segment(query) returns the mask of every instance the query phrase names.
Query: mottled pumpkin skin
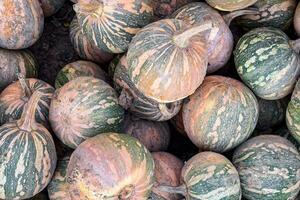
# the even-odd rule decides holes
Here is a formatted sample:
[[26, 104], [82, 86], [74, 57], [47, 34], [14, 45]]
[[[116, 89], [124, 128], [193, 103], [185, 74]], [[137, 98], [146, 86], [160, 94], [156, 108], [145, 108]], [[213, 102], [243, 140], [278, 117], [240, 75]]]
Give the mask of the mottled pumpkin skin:
[[[5, 90], [3, 90], [0, 96], [0, 124], [2, 125], [5, 123], [20, 119], [23, 112], [24, 108], [28, 103], [31, 96], [27, 96], [22, 87], [19, 81], [17, 81], [8, 86]], [[31, 78], [26, 80], [32, 95], [35, 91], [39, 91], [42, 95], [37, 107], [36, 111], [35, 118], [37, 122], [42, 124], [47, 127], [49, 126], [48, 119], [50, 103], [54, 92], [54, 88], [47, 83], [41, 80]]]
[[67, 170], [67, 182], [69, 186], [69, 193], [72, 200], [79, 199], [93, 200], [97, 199], [108, 200], [123, 200], [127, 199], [134, 200], [146, 200], [151, 190], [153, 184], [154, 168], [154, 162], [150, 153], [138, 140], [126, 134], [107, 133], [105, 134], [101, 134], [87, 140], [76, 149], [72, 155]]
[[293, 89], [299, 74], [300, 64], [299, 55], [294, 51], [286, 34], [279, 29], [271, 28], [257, 28], [244, 35], [239, 41], [234, 52], [234, 58], [237, 71], [243, 82], [251, 88], [257, 96], [267, 100], [273, 100], [280, 99], [288, 95]]
[[91, 62], [87, 61], [77, 61], [72, 63], [68, 64], [60, 70], [56, 78], [55, 82], [55, 86], [56, 88], [60, 88], [68, 82], [76, 78], [84, 76], [91, 76], [102, 80], [106, 82], [108, 82], [108, 77], [105, 71], [104, 71], [97, 65]]
[[42, 33], [44, 24], [44, 19], [43, 12], [39, 0], [29, 0], [25, 1], [13, 0], [2, 0], [0, 6], [0, 30], [2, 30], [0, 33], [0, 47], [8, 49], [23, 49], [28, 47], [34, 44], [38, 40]]
[[64, 4], [66, 0], [39, 0], [41, 4], [42, 9], [45, 17], [48, 17], [56, 13]]
[[299, 37], [300, 35], [300, 4], [299, 2], [295, 12], [294, 21], [294, 26], [295, 30]]
[[70, 28], [70, 38], [75, 50], [79, 56], [83, 59], [92, 61], [98, 63], [105, 63], [110, 61], [113, 57], [113, 55], [104, 51], [100, 48], [97, 47], [93, 42], [89, 41], [87, 37], [84, 35], [82, 30], [78, 23], [78, 21], [76, 17], [75, 16], [71, 23]]
[[269, 135], [265, 135], [261, 136], [258, 136], [247, 141], [234, 151], [233, 162], [239, 172], [243, 195], [247, 200], [268, 200], [295, 199], [299, 191], [300, 177], [299, 171], [300, 167], [300, 155], [296, 148], [287, 140], [279, 136]]
[[254, 3], [258, 1], [259, 0], [206, 0], [207, 3], [211, 6], [219, 10], [224, 11], [231, 11], [243, 9], [248, 7], [249, 6], [253, 5]]
[[165, 19], [153, 23], [145, 27], [140, 31], [139, 31], [130, 44], [127, 54], [127, 58], [129, 70], [129, 77], [137, 88], [147, 97], [162, 103], [168, 103], [180, 100], [192, 94], [202, 82], [206, 74], [207, 66], [207, 52], [206, 43], [202, 34], [192, 34], [184, 31], [192, 30], [184, 21], [173, 19]]
[[0, 91], [1, 91], [10, 84], [18, 79], [17, 77], [17, 73], [22, 73], [25, 77], [30, 78], [34, 78], [38, 76], [38, 65], [32, 53], [26, 50], [19, 51], [15, 51], [3, 49], [0, 49]]
[[190, 96], [188, 101], [183, 105], [183, 120], [185, 129], [192, 142], [198, 147], [203, 150], [209, 150], [219, 152], [224, 152], [232, 149], [246, 140], [250, 136], [256, 125], [258, 117], [258, 103], [253, 93], [239, 81], [230, 78], [219, 76], [208, 76], [194, 94]]
[[79, 23], [83, 30], [84, 35], [99, 48], [110, 53], [122, 53], [126, 51], [133, 36], [144, 26], [151, 22], [153, 15], [153, 8], [150, 0], [113, 0], [115, 1], [107, 0], [78, 0], [78, 3], [74, 7]]
[[162, 151], [167, 150], [168, 147], [170, 142], [171, 133], [168, 125], [167, 122], [156, 122], [140, 119], [132, 115], [129, 114], [125, 116], [125, 119], [122, 126], [122, 132], [123, 132], [132, 136], [136, 138], [151, 152]]
[[250, 29], [261, 27], [266, 27], [271, 26], [277, 28], [283, 29], [284, 30], [288, 28], [292, 22], [297, 3], [297, 0], [258, 0], [252, 7], [258, 9], [260, 13], [256, 15], [245, 15], [237, 19], [237, 23], [243, 27], [243, 28]]
[[188, 161], [183, 168], [181, 174], [181, 178], [184, 184], [187, 188], [186, 200], [202, 200], [206, 199], [213, 200], [241, 200], [241, 188], [240, 184], [239, 175], [236, 169], [230, 161], [226, 158], [220, 154], [212, 152], [201, 152], [196, 155], [189, 160]]
[[121, 94], [119, 97], [119, 102], [124, 108], [128, 110], [136, 116], [143, 119], [157, 121], [165, 121], [170, 119], [178, 113], [182, 105], [182, 101], [178, 101], [171, 103], [165, 104], [167, 103], [159, 103], [156, 101], [146, 97], [142, 92], [137, 89], [130, 79], [128, 74], [129, 70], [126, 57], [127, 56], [123, 56], [120, 60], [119, 64], [116, 66], [114, 76], [114, 81], [116, 89]]
[[124, 115], [124, 110], [118, 105], [116, 92], [108, 84], [101, 80], [91, 77], [79, 77], [69, 82], [59, 89], [55, 93], [51, 103], [49, 118], [52, 128], [57, 137], [65, 144], [70, 147], [75, 149], [78, 145], [88, 138], [92, 137], [98, 134], [113, 131], [119, 131]]

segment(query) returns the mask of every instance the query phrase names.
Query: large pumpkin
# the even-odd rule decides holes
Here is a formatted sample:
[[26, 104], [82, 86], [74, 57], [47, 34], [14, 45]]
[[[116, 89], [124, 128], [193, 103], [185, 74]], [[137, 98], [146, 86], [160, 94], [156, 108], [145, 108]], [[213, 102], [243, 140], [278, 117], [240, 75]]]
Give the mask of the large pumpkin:
[[92, 77], [79, 77], [64, 85], [63, 87], [56, 91], [52, 100], [50, 108], [49, 121], [50, 119], [51, 126], [56, 135], [63, 143], [72, 148], [75, 148], [86, 139], [101, 133], [112, 131], [119, 131], [121, 127], [120, 126], [123, 119], [124, 111], [118, 104], [117, 99], [117, 95], [112, 87], [103, 81]]
[[65, 0], [39, 0], [41, 4], [41, 6], [43, 10], [43, 12], [45, 17], [48, 17], [54, 14], [62, 7], [65, 2]]
[[202, 150], [210, 150], [220, 152], [224, 152], [232, 149], [246, 140], [250, 136], [256, 125], [258, 117], [258, 103], [253, 93], [239, 81], [230, 78], [219, 76], [208, 76], [194, 94], [190, 96], [188, 101], [183, 107], [183, 120], [185, 129], [192, 142]]
[[294, 21], [294, 26], [295, 30], [299, 37], [300, 35], [300, 4], [299, 2], [295, 12]]
[[92, 42], [99, 48], [110, 53], [121, 53], [126, 51], [132, 38], [139, 30], [141, 28], [149, 23], [153, 17], [153, 9], [150, 0], [113, 0], [115, 1], [107, 0], [78, 0], [78, 3], [74, 7], [79, 23], [88, 39]]
[[23, 49], [28, 47], [35, 43], [38, 40], [42, 33], [44, 24], [44, 19], [43, 12], [39, 0], [30, 0], [25, 1], [15, 0], [1, 0], [0, 9], [0, 47], [8, 49]]
[[242, 79], [254, 92], [258, 96], [267, 100], [274, 100], [282, 98], [288, 95], [292, 91], [299, 74], [300, 68], [300, 58], [298, 54], [299, 50], [297, 46], [297, 41], [294, 42], [290, 41], [287, 35], [279, 29], [268, 27], [270, 28], [258, 28], [251, 31], [244, 35], [239, 41], [234, 52], [234, 56], [236, 68], [239, 75]]
[[258, 1], [259, 0], [206, 0], [207, 3], [211, 6], [219, 10], [224, 11], [231, 11], [243, 9], [254, 4], [254, 3]]
[[236, 149], [233, 156], [233, 162], [239, 172], [243, 195], [247, 200], [263, 200], [286, 199], [295, 199], [299, 191], [300, 177], [299, 173], [300, 165], [300, 155], [296, 148], [287, 140], [279, 136], [269, 135], [264, 135], [262, 136], [258, 136], [249, 140]]
[[148, 150], [136, 139], [126, 134], [108, 133], [104, 134], [101, 134], [87, 140], [76, 149], [72, 155], [67, 170], [67, 180], [71, 199], [80, 199], [93, 200], [100, 199], [105, 200], [116, 199], [125, 200], [129, 199], [136, 200], [146, 200], [151, 190], [153, 184], [154, 168], [154, 162]]

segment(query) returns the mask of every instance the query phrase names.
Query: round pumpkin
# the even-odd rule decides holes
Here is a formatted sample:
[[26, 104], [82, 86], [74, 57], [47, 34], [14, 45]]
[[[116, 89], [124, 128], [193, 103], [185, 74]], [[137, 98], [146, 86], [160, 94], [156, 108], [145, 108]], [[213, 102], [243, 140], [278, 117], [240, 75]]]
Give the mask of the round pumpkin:
[[243, 82], [251, 88], [257, 96], [267, 100], [273, 100], [280, 99], [288, 95], [292, 91], [298, 77], [300, 69], [300, 58], [298, 54], [297, 43], [291, 42], [286, 34], [279, 29], [268, 27], [270, 28], [258, 28], [251, 31], [244, 35], [239, 41], [234, 52], [234, 58], [237, 71]]
[[188, 101], [183, 105], [183, 120], [185, 129], [189, 137], [194, 144], [202, 150], [209, 150], [219, 152], [224, 152], [232, 149], [246, 140], [252, 133], [256, 125], [258, 117], [258, 103], [253, 93], [245, 86], [240, 82], [231, 78], [219, 76], [208, 76], [194, 94], [190, 96]]
[[146, 97], [142, 92], [137, 89], [130, 79], [128, 74], [129, 70], [127, 62], [126, 56], [123, 56], [118, 64], [115, 69], [114, 78], [114, 82], [117, 90], [120, 94], [119, 99], [119, 104], [124, 108], [128, 110], [136, 116], [143, 119], [157, 121], [164, 121], [168, 120], [174, 116], [178, 113], [182, 105], [182, 101], [178, 101], [171, 103], [159, 103], [156, 101]]
[[295, 12], [294, 21], [294, 26], [295, 30], [299, 37], [300, 35], [300, 4], [299, 2]]
[[259, 0], [206, 0], [206, 1], [208, 4], [216, 9], [223, 11], [231, 11], [243, 9], [252, 5], [258, 1]]
[[113, 55], [104, 51], [100, 48], [97, 47], [93, 42], [89, 41], [87, 37], [83, 32], [81, 28], [78, 23], [78, 21], [76, 17], [74, 17], [70, 25], [70, 38], [76, 52], [82, 59], [89, 60], [98, 63], [105, 63], [110, 61], [113, 57]]
[[171, 133], [168, 125], [167, 122], [156, 122], [140, 119], [132, 115], [129, 114], [125, 116], [125, 120], [123, 122], [122, 130], [123, 132], [132, 136], [139, 140], [150, 152], [162, 151], [167, 150], [168, 147], [170, 142]]
[[125, 200], [127, 199], [146, 200], [151, 190], [153, 184], [154, 168], [154, 162], [148, 150], [136, 139], [126, 134], [107, 133], [98, 135], [92, 138], [88, 139], [77, 148], [72, 155], [67, 170], [67, 182], [71, 199], [100, 199], [104, 200], [115, 199]]
[[153, 15], [153, 8], [150, 0], [97, 0], [92, 1], [86, 0], [78, 0], [74, 7], [78, 21], [83, 30], [84, 35], [99, 48], [110, 53], [122, 53], [126, 51], [133, 36], [144, 26], [151, 22]]
[[92, 77], [79, 77], [64, 85], [64, 86], [56, 91], [51, 102], [49, 118], [52, 128], [57, 137], [65, 144], [70, 147], [75, 149], [78, 145], [88, 138], [92, 137], [98, 134], [113, 131], [119, 131], [123, 119], [124, 111], [118, 104], [117, 99], [117, 95], [113, 88], [103, 81]]
[[56, 78], [55, 82], [55, 86], [56, 88], [60, 88], [68, 82], [76, 78], [84, 76], [91, 76], [102, 80], [106, 82], [108, 82], [108, 77], [105, 71], [104, 71], [97, 65], [91, 62], [87, 61], [75, 61], [77, 62], [70, 63], [63, 67], [59, 72]]
[[38, 108], [38, 104], [43, 95], [36, 91], [30, 99], [22, 115], [21, 120], [10, 122], [5, 124], [0, 127], [0, 153], [1, 157], [0, 162], [0, 178], [1, 182], [0, 187], [0, 199], [25, 199], [30, 198], [42, 191], [49, 183], [55, 170], [57, 157], [56, 155], [54, 142], [51, 135], [45, 127], [35, 121], [35, 114]]
[[44, 16], [47, 17], [48, 17], [54, 14], [64, 5], [65, 1], [66, 0], [39, 0], [41, 4], [41, 6], [43, 10]]
[[249, 200], [263, 200], [286, 199], [295, 199], [299, 191], [300, 178], [299, 174], [300, 164], [300, 155], [296, 148], [287, 140], [279, 136], [271, 135], [261, 135], [263, 136], [258, 136], [249, 140], [236, 149], [233, 156], [233, 162], [239, 172], [241, 183], [243, 196]]
[[198, 33], [208, 29], [213, 25], [209, 23], [190, 28], [184, 21], [173, 19], [164, 19], [150, 24], [137, 33], [130, 44], [127, 54], [127, 58], [129, 70], [129, 76], [134, 85], [147, 97], [161, 103], [168, 103], [180, 100], [192, 94], [202, 82], [206, 74], [207, 66], [207, 50], [206, 43], [203, 36]]
[[28, 47], [34, 44], [38, 40], [42, 33], [44, 24], [44, 19], [43, 12], [39, 0], [22, 1], [18, 0], [2, 0], [0, 6], [0, 29], [3, 31], [0, 31], [0, 47], [8, 49], [23, 49]]

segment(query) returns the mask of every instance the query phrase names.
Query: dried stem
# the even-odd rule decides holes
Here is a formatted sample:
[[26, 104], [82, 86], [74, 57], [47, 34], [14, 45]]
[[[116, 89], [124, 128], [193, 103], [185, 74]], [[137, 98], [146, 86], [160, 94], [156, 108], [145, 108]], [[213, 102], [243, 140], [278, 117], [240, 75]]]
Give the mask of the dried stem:
[[17, 74], [18, 78], [18, 79], [22, 88], [23, 92], [25, 96], [25, 97], [30, 98], [30, 97], [32, 94], [30, 87], [26, 80], [24, 75], [20, 73]]
[[255, 15], [260, 14], [259, 10], [255, 8], [249, 8], [247, 9], [234, 11], [229, 13], [225, 15], [223, 15], [223, 18], [225, 22], [228, 26], [231, 24], [232, 20], [236, 18], [237, 17], [245, 15]]
[[186, 186], [183, 183], [183, 185], [176, 187], [162, 185], [158, 186], [158, 190], [162, 192], [165, 192], [173, 194], [180, 194], [184, 196], [188, 195], [187, 194]]

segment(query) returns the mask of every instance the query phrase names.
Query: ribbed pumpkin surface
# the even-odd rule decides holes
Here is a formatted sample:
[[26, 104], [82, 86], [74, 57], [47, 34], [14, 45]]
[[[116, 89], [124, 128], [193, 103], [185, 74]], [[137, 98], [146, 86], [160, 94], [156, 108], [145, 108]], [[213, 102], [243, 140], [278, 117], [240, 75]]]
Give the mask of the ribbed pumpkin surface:
[[213, 7], [219, 10], [224, 11], [230, 11], [239, 10], [247, 7], [252, 5], [259, 0], [206, 0], [207, 3]]
[[41, 6], [43, 10], [44, 16], [47, 17], [48, 17], [54, 14], [62, 7], [66, 0], [39, 0], [41, 4]]
[[69, 185], [69, 193], [72, 199], [85, 199], [89, 200], [100, 199], [105, 200], [118, 199], [123, 200], [127, 199], [134, 200], [146, 200], [151, 190], [153, 184], [154, 168], [154, 162], [151, 155], [145, 147], [134, 138], [125, 134], [108, 133], [106, 134], [101, 134], [87, 140], [78, 147], [71, 156], [67, 171], [67, 178]]
[[299, 2], [295, 12], [294, 19], [294, 26], [295, 30], [299, 37], [300, 35], [300, 5]]

